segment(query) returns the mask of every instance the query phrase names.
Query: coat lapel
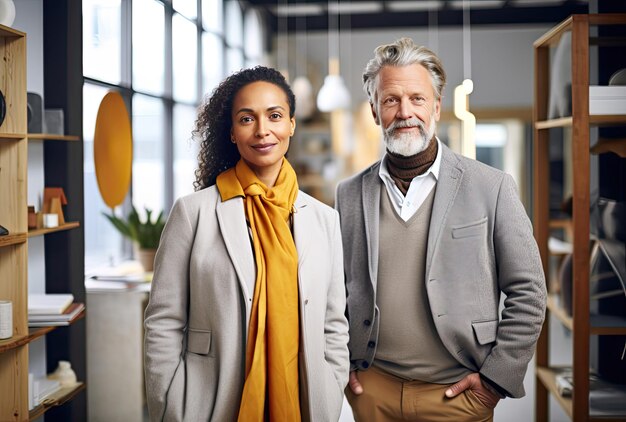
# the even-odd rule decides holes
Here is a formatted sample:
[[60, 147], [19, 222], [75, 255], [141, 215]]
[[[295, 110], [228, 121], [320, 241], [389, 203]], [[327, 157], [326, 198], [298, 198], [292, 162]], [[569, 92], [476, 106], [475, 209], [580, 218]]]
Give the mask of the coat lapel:
[[315, 274], [315, 268], [309, 268], [308, 253], [312, 239], [315, 239], [314, 233], [315, 225], [310, 223], [309, 218], [309, 213], [307, 207], [307, 202], [303, 195], [299, 192], [294, 205], [295, 209], [293, 216], [293, 231], [294, 241], [298, 255], [298, 279], [301, 296], [305, 295], [303, 279], [302, 274]]
[[459, 159], [444, 145], [440, 143], [442, 150], [442, 158], [439, 176], [437, 183], [431, 216], [428, 238], [426, 269], [426, 280], [428, 280], [430, 270], [433, 257], [437, 249], [443, 228], [460, 186], [463, 174], [463, 170], [459, 163]]
[[376, 290], [379, 252], [379, 215], [381, 188], [382, 183], [379, 177], [378, 171], [381, 164], [380, 163], [372, 167], [369, 172], [363, 176], [362, 194], [365, 229], [368, 257], [370, 279], [373, 285]]
[[223, 202], [218, 198], [216, 209], [220, 230], [230, 257], [238, 277], [241, 288], [246, 299], [253, 297], [256, 273], [252, 246], [245, 217], [243, 198], [238, 197]]

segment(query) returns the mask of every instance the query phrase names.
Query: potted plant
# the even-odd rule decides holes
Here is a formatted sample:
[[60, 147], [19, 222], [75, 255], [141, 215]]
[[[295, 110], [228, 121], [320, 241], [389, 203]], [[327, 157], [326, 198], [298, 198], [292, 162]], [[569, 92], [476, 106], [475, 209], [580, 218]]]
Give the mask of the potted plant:
[[121, 234], [132, 240], [135, 247], [135, 255], [143, 267], [146, 272], [153, 271], [154, 262], [154, 258], [165, 223], [162, 210], [158, 215], [155, 221], [152, 221], [152, 210], [145, 207], [146, 216], [145, 220], [141, 220], [134, 206], [133, 207], [126, 220], [118, 217], [113, 214], [102, 213]]

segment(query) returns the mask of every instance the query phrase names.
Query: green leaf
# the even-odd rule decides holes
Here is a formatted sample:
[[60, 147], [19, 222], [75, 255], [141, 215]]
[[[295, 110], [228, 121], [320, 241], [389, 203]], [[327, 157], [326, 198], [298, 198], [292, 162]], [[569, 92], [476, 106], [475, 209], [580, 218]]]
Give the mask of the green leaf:
[[165, 225], [165, 221], [162, 210], [152, 222], [153, 210], [144, 207], [146, 214], [146, 219], [142, 222], [135, 207], [133, 205], [129, 214], [126, 220], [119, 218], [113, 214], [109, 215], [103, 212], [103, 214], [121, 234], [129, 238], [138, 244], [140, 248], [151, 249], [156, 249], [159, 244], [161, 235]]

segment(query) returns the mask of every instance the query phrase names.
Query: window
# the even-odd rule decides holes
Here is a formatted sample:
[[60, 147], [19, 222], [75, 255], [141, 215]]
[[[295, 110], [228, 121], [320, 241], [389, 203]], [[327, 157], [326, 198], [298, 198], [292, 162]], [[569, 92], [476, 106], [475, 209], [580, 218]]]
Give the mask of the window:
[[102, 201], [96, 181], [93, 157], [93, 135], [98, 107], [103, 96], [110, 90], [118, 90], [126, 100], [131, 119], [133, 138], [133, 161], [131, 190], [121, 213], [126, 214], [131, 203], [141, 212], [145, 206], [158, 213], [162, 209], [167, 214], [175, 198], [193, 192], [199, 145], [190, 138], [197, 111], [205, 93], [209, 93], [230, 71], [259, 64], [264, 53], [262, 27], [257, 11], [243, 9], [237, 0], [83, 0], [84, 137], [85, 199], [85, 236], [86, 264], [88, 268], [127, 258], [131, 248], [103, 216], [101, 212], [111, 212]]

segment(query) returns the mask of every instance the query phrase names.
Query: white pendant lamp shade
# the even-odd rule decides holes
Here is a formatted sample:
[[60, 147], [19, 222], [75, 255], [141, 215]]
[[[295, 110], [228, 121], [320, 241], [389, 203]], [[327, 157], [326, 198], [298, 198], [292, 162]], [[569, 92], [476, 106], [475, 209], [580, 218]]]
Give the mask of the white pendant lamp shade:
[[313, 88], [308, 78], [304, 76], [299, 76], [292, 82], [292, 89], [296, 98], [296, 108], [295, 117], [303, 119], [307, 119], [311, 117], [315, 111], [315, 103], [313, 93]]
[[339, 75], [329, 75], [324, 78], [324, 83], [319, 92], [317, 98], [317, 106], [320, 111], [325, 112], [329, 112], [341, 109], [347, 109], [350, 105], [350, 94], [341, 76]]

